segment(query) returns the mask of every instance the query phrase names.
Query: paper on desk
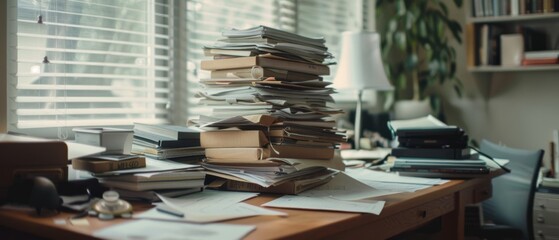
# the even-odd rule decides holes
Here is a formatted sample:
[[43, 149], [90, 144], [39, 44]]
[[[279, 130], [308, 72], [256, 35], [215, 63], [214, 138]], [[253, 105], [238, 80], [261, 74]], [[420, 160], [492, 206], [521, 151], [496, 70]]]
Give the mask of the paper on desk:
[[150, 220], [141, 220], [131, 221], [109, 227], [95, 232], [93, 236], [108, 239], [127, 239], [136, 240], [140, 239], [144, 240], [151, 239], [182, 239], [186, 240], [191, 239], [219, 240], [226, 239], [241, 239], [256, 228], [254, 226], [223, 224], [208, 224], [202, 225]]
[[340, 156], [341, 154], [342, 159], [346, 160], [347, 159], [378, 159], [383, 158], [388, 154], [392, 151], [391, 150], [387, 148], [378, 148], [374, 150], [344, 150], [340, 151]]
[[158, 211], [155, 207], [140, 214], [135, 215], [134, 218], [151, 219], [164, 220], [179, 221], [201, 223], [206, 223], [248, 217], [264, 215], [271, 216], [284, 216], [288, 215], [285, 213], [268, 209], [241, 202], [232, 204], [226, 207], [216, 208], [188, 210], [183, 217], [176, 216]]
[[386, 182], [399, 183], [419, 184], [428, 185], [437, 185], [444, 184], [450, 180], [446, 180], [434, 178], [426, 178], [414, 177], [400, 176], [394, 173], [390, 173], [372, 170], [364, 168], [360, 168], [358, 169], [346, 169], [346, 174], [358, 180], [366, 180]]
[[154, 209], [145, 212], [136, 216], [138, 218], [150, 218], [185, 221], [192, 222], [212, 222], [230, 219], [247, 217], [261, 215], [286, 215], [285, 213], [267, 209], [240, 202], [258, 195], [257, 193], [231, 192], [205, 190], [205, 191], [176, 198], [171, 198], [159, 196], [163, 203], [173, 209], [183, 213], [184, 217], [181, 218], [158, 212]]
[[385, 195], [403, 192], [414, 192], [423, 189], [431, 187], [432, 185], [419, 184], [401, 183], [397, 183], [385, 182], [360, 179], [359, 180], [359, 181], [369, 186], [374, 188], [378, 191], [384, 191], [388, 193], [389, 194], [385, 194]]
[[301, 209], [324, 210], [348, 212], [370, 213], [378, 215], [383, 209], [385, 202], [383, 201], [370, 201], [366, 202], [360, 201], [347, 201], [326, 197], [313, 197], [289, 195], [286, 195], [261, 205], [268, 207], [288, 208]]
[[314, 197], [328, 197], [340, 200], [346, 200], [350, 201], [363, 199], [386, 195], [395, 193], [394, 191], [390, 191], [378, 189], [376, 189], [361, 182], [349, 176], [342, 172], [340, 172], [329, 182], [325, 184], [299, 194], [299, 196]]

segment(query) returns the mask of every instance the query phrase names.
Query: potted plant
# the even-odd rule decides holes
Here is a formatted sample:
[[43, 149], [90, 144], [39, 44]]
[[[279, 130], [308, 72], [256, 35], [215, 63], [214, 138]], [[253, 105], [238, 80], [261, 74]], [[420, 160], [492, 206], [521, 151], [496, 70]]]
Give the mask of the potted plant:
[[[461, 36], [462, 28], [459, 23], [450, 16], [447, 5], [451, 1], [429, 0], [377, 0], [376, 10], [379, 22], [379, 31], [382, 37], [382, 47], [387, 75], [395, 86], [394, 97], [396, 101], [394, 108], [396, 117], [398, 117], [398, 103], [404, 100], [409, 100], [407, 105], [412, 104], [407, 111], [420, 109], [422, 104], [427, 106], [428, 110], [437, 115], [441, 114], [440, 100], [437, 90], [437, 86], [451, 81], [454, 89], [460, 97], [462, 87], [461, 82], [456, 76], [456, 51], [452, 45], [452, 41], [462, 42]], [[454, 5], [459, 8], [463, 5], [461, 0], [453, 0]]]

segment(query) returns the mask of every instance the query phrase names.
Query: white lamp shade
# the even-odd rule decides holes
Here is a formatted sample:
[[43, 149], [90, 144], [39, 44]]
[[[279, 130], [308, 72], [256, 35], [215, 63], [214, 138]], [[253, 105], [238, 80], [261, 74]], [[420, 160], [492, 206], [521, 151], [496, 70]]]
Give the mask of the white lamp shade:
[[366, 89], [385, 90], [392, 90], [393, 88], [386, 76], [381, 56], [380, 41], [380, 36], [374, 32], [344, 32], [342, 35], [342, 40], [341, 57], [339, 61], [337, 72], [334, 81], [334, 87], [338, 89], [351, 89], [362, 90]]

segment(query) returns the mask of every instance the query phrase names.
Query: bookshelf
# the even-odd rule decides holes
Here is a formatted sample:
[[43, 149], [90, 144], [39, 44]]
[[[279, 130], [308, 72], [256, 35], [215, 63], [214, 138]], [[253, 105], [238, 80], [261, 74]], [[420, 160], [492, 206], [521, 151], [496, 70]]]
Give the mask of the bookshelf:
[[[466, 6], [466, 42], [468, 71], [474, 73], [494, 73], [517, 72], [546, 71], [559, 71], [559, 64], [506, 66], [501, 66], [500, 52], [490, 49], [500, 45], [500, 36], [503, 34], [509, 34], [520, 33], [525, 43], [524, 51], [541, 51], [545, 50], [558, 49], [559, 39], [559, 31], [553, 26], [559, 19], [559, 1], [544, 0], [540, 2], [547, 2], [546, 5], [538, 5], [532, 2], [537, 0], [511, 0], [503, 1], [481, 0], [474, 0], [465, 2], [470, 6]], [[535, 37], [539, 41], [545, 38], [545, 44], [533, 44], [527, 47], [530, 42], [534, 42]], [[530, 46], [544, 46], [546, 49], [530, 49]], [[488, 7], [495, 11], [499, 11], [491, 13], [485, 12]], [[527, 4], [523, 7], [517, 6], [513, 7], [512, 4], [523, 4]], [[479, 2], [483, 5], [482, 9], [475, 7]], [[490, 28], [489, 33], [483, 31], [483, 28]], [[506, 3], [505, 7], [500, 5]], [[497, 6], [491, 4], [498, 4]]]

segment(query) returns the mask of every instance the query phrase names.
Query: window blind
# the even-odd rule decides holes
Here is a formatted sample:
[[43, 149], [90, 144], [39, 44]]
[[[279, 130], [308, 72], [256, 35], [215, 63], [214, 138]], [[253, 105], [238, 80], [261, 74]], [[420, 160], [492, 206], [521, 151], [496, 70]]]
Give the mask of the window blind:
[[17, 129], [54, 127], [131, 125], [134, 121], [155, 123], [167, 121], [170, 93], [172, 65], [170, 64], [172, 43], [169, 23], [172, 16], [171, 5], [165, 0], [10, 0], [9, 7], [16, 13], [10, 17], [9, 24], [16, 27], [14, 31], [9, 33], [10, 57], [9, 62], [13, 67], [9, 69], [9, 122], [11, 127]]

